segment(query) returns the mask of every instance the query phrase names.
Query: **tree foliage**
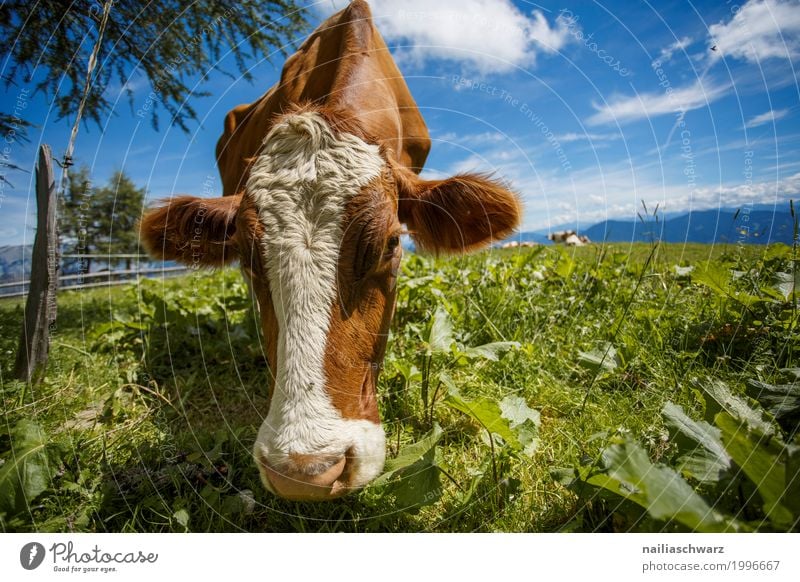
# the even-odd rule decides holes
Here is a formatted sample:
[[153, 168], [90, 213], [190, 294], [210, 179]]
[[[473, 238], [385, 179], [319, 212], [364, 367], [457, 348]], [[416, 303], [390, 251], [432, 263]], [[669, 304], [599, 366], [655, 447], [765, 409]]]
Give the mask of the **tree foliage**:
[[[113, 4], [99, 54], [99, 60], [86, 105], [85, 118], [101, 125], [103, 117], [112, 110], [117, 96], [114, 87], [119, 86], [138, 115], [149, 118], [156, 129], [160, 114], [165, 112], [176, 125], [188, 132], [186, 122], [197, 118], [196, 111], [187, 101], [187, 97], [208, 94], [193, 90], [196, 82], [202, 80], [230, 52], [240, 76], [251, 79], [246, 63], [252, 59], [268, 59], [277, 52], [284, 53], [288, 42], [306, 27], [305, 15], [294, 0], [245, 0], [231, 4], [215, 0], [142, 2], [134, 0], [117, 0]], [[0, 43], [8, 49], [10, 63], [5, 76], [7, 85], [15, 80], [30, 84], [52, 99], [59, 119], [74, 114], [81, 99], [90, 53], [95, 41], [103, 4], [95, 0], [75, 0], [68, 2], [44, 0], [32, 6], [30, 2], [5, 2], [0, 7]], [[135, 104], [131, 84], [143, 77], [150, 83], [151, 91], [147, 99]]]
[[69, 186], [64, 198], [60, 201], [59, 224], [60, 232], [68, 253], [87, 254], [114, 254], [136, 253], [138, 249], [138, 235], [136, 223], [141, 214], [146, 192], [145, 188], [137, 188], [131, 179], [122, 171], [115, 171], [107, 184], [101, 187], [94, 187], [89, 178], [88, 168], [83, 167], [69, 175]]

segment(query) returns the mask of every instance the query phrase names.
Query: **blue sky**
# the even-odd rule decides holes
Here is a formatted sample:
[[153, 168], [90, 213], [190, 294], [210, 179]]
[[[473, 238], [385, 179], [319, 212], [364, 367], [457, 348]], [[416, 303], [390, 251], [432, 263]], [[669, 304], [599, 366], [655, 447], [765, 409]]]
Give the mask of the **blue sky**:
[[[525, 204], [524, 230], [544, 229], [572, 222], [583, 228], [606, 218], [634, 219], [643, 199], [650, 209], [657, 204], [667, 212], [761, 204], [785, 206], [789, 198], [800, 199], [800, 0], [631, 2], [627, 1], [538, 3], [504, 0], [371, 0], [375, 22], [390, 47], [428, 125], [434, 143], [424, 174], [437, 177], [470, 170], [490, 171], [508, 180]], [[271, 64], [264, 59], [252, 62], [253, 84], [212, 71], [196, 88], [213, 96], [190, 98], [201, 119], [187, 135], [162, 118], [160, 133], [135, 113], [146, 106], [151, 89], [137, 71], [127, 81], [134, 94], [132, 106], [118, 84], [108, 90], [117, 105], [102, 127], [82, 126], [76, 146], [76, 161], [90, 165], [95, 183], [104, 183], [115, 169], [123, 169], [148, 190], [150, 200], [178, 194], [220, 195], [221, 187], [214, 160], [214, 147], [226, 112], [238, 104], [255, 100], [278, 80], [282, 59]], [[35, 124], [29, 145], [6, 139], [4, 157], [18, 166], [32, 168], [39, 143], [49, 143], [58, 155], [65, 149], [71, 120], [57, 121], [45, 96], [25, 93], [26, 85], [20, 80], [4, 94], [5, 111], [12, 112], [16, 103], [21, 117]], [[6, 172], [13, 186], [3, 185], [0, 195], [0, 245], [32, 242], [35, 213], [31, 174]], [[312, 18], [322, 18], [345, 2], [326, 0], [311, 7]], [[220, 67], [235, 72], [233, 63], [222, 60]]]

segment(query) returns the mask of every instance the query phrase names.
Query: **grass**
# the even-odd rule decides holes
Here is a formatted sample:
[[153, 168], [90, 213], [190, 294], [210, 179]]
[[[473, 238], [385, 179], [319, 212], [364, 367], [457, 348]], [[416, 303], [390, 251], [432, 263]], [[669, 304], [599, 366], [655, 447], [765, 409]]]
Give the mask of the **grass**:
[[[550, 247], [486, 252], [470, 257], [433, 260], [407, 255], [398, 291], [398, 305], [378, 395], [391, 458], [429, 432], [435, 421], [444, 431], [435, 450], [435, 476], [426, 498], [408, 507], [397, 488], [374, 488], [329, 504], [286, 503], [263, 492], [250, 451], [266, 407], [267, 370], [246, 287], [236, 270], [194, 274], [167, 282], [146, 281], [142, 286], [59, 293], [58, 318], [46, 378], [33, 388], [10, 379], [22, 315], [20, 300], [0, 300], [0, 347], [4, 355], [0, 381], [4, 418], [0, 431], [0, 462], [10, 463], [21, 423], [33, 422], [41, 433], [43, 483], [19, 504], [0, 513], [0, 523], [5, 531], [615, 531], [672, 529], [675, 525], [621, 511], [618, 503], [562, 485], [553, 475], [555, 469], [594, 466], [610, 443], [628, 436], [643, 445], [652, 462], [674, 463], [676, 446], [660, 414], [669, 400], [696, 416], [705, 410], [696, 385], [719, 379], [741, 394], [748, 379], [776, 384], [782, 369], [797, 367], [797, 304], [769, 292], [773, 274], [792, 269], [793, 251], [786, 246], [598, 245], [567, 250]], [[541, 415], [532, 456], [504, 446], [473, 419], [445, 403], [446, 388], [426, 410], [422, 398], [423, 371], [431, 381], [445, 377], [465, 400], [493, 402], [516, 395]], [[426, 340], [436, 308], [444, 309], [453, 323], [455, 345], [460, 348], [502, 341], [520, 342], [497, 359], [455, 359], [444, 353], [430, 355]], [[733, 499], [726, 511], [750, 511], [749, 520], [764, 523], [763, 515]], [[711, 274], [733, 270], [745, 274], [715, 287]], [[591, 355], [609, 356], [613, 347], [614, 366], [598, 365]], [[693, 273], [677, 272], [675, 266], [694, 266]]]

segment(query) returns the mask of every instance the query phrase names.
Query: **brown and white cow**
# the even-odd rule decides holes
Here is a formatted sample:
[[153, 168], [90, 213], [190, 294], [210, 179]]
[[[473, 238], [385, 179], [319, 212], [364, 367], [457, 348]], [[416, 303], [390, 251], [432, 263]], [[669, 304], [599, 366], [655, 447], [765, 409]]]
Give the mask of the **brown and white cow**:
[[285, 498], [299, 500], [331, 499], [365, 485], [381, 472], [385, 456], [385, 440], [377, 405], [376, 384], [394, 308], [404, 223], [420, 249], [438, 253], [460, 253], [486, 245], [511, 233], [520, 221], [520, 204], [517, 197], [500, 183], [481, 175], [463, 174], [442, 180], [425, 180], [418, 176], [431, 145], [425, 123], [372, 19], [367, 2], [357, 0], [324, 22], [285, 63], [280, 82], [253, 104], [236, 107], [228, 115], [216, 150], [225, 196], [215, 199], [178, 197], [147, 213], [140, 228], [145, 245], [153, 255], [194, 265], [217, 266], [238, 259], [257, 296], [269, 367], [273, 374], [269, 409], [258, 434], [253, 453], [266, 489]]

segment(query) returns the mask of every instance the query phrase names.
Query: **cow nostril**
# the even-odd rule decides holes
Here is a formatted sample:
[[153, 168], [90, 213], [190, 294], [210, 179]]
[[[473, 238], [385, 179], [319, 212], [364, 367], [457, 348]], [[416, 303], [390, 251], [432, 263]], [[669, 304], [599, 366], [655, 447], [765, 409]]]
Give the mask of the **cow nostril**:
[[[329, 460], [315, 458], [304, 455], [300, 462], [290, 463], [287, 467], [274, 468], [262, 457], [259, 463], [262, 473], [272, 491], [285, 499], [300, 501], [307, 501], [329, 499], [339, 496], [346, 492], [347, 488], [340, 480], [345, 471], [347, 460], [344, 456], [330, 464]], [[326, 466], [325, 470], [319, 471], [314, 470], [321, 466]]]

